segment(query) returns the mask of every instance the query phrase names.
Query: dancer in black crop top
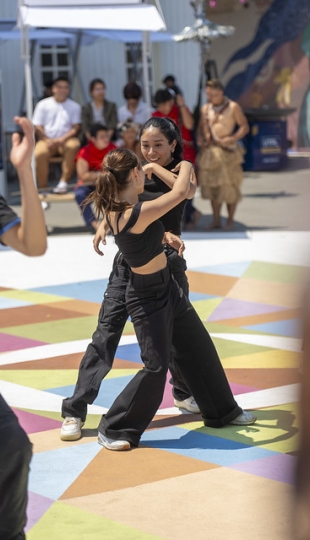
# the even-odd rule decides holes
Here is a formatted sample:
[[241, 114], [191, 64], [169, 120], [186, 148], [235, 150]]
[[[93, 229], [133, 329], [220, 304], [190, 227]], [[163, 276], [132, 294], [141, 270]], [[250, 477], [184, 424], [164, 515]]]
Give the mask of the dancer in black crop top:
[[[171, 350], [173, 333], [177, 332], [180, 337], [180, 346], [187, 352], [192, 354], [195, 362], [195, 371], [189, 355], [178, 359], [180, 369], [199, 406], [206, 425], [218, 426], [222, 422], [232, 422], [244, 414], [233, 398], [229, 404], [223, 402], [220, 408], [216, 407], [212, 394], [213, 380], [210, 380], [209, 357], [213, 365], [212, 372], [214, 378], [220, 377], [222, 386], [229, 385], [219, 360], [214, 363], [214, 354], [218, 359], [212, 340], [194, 309], [173, 278], [165, 254], [160, 251], [160, 238], [153, 237], [152, 241], [157, 244], [159, 253], [146, 262], [144, 251], [139, 258], [137, 249], [133, 244], [134, 240], [139, 244], [140, 235], [152, 227], [154, 222], [185, 198], [189, 190], [192, 165], [188, 162], [181, 162], [179, 174], [171, 190], [155, 200], [141, 203], [139, 215], [132, 221], [132, 214], [140, 194], [144, 188], [144, 171], [136, 156], [128, 150], [120, 149], [109, 152], [104, 160], [102, 172], [98, 178], [95, 190], [91, 197], [98, 214], [103, 213], [107, 215], [113, 231], [117, 233], [118, 238], [122, 237], [122, 247], [127, 253], [128, 239], [128, 224], [130, 224], [130, 243], [133, 251], [136, 255], [135, 266], [131, 266], [131, 275], [126, 291], [126, 305], [135, 329], [144, 366], [135, 376], [116, 399], [107, 413], [103, 416], [99, 425], [98, 442], [110, 450], [126, 450], [138, 445], [142, 434], [156, 413], [162, 400]], [[247, 423], [254, 423], [255, 417], [247, 413]], [[221, 407], [227, 410], [224, 419]], [[131, 260], [129, 252], [127, 263]]]
[[[120, 232], [117, 225], [123, 213], [119, 213], [116, 224], [116, 231], [113, 232], [115, 241], [125, 260], [130, 267], [140, 266], [146, 264], [155, 257], [164, 251], [163, 244], [162, 242], [165, 232], [163, 225], [159, 220], [151, 223], [149, 227], [139, 234], [138, 233], [132, 234], [131, 229], [139, 218], [142, 202], [138, 202], [133, 206], [131, 215], [125, 227]], [[109, 222], [109, 219], [107, 215], [107, 220], [112, 231], [113, 229]]]
[[[61, 431], [61, 439], [66, 440], [75, 440], [81, 436], [81, 429], [87, 413], [87, 404], [93, 403], [98, 393], [102, 380], [111, 368], [119, 341], [128, 316], [125, 301], [126, 286], [130, 278], [130, 271], [122, 256], [118, 254], [109, 281], [99, 315], [97, 328], [88, 347], [80, 365], [78, 379], [73, 396], [63, 400], [62, 415], [65, 419]], [[141, 136], [144, 156], [149, 163], [145, 168], [151, 178], [145, 182], [148, 191], [142, 200], [151, 200], [170, 190], [177, 175], [171, 173], [180, 161], [182, 148], [178, 140], [178, 131], [173, 122], [167, 119], [151, 118], [142, 129]], [[212, 346], [205, 361], [206, 378], [213, 381], [209, 396], [205, 395], [204, 418], [213, 418], [212, 425], [220, 427], [229, 421], [229, 414], [235, 402], [215, 350]], [[173, 354], [170, 358], [169, 368], [173, 375], [173, 393], [175, 400], [175, 405], [185, 409], [189, 412], [199, 412], [199, 408], [195, 401], [178, 368], [178, 364], [187, 362], [183, 357], [187, 356], [191, 366], [196, 364], [190, 350], [186, 352], [180, 345], [184, 330], [180, 328], [181, 337], [177, 331], [173, 334]], [[188, 285], [185, 260], [179, 256], [177, 251], [166, 243], [165, 250], [173, 275], [186, 295], [188, 295]], [[171, 229], [176, 233], [180, 232], [180, 225], [184, 204], [182, 200], [177, 206], [168, 212]], [[95, 249], [100, 253], [98, 245], [103, 232], [99, 232], [94, 241]], [[193, 182], [188, 196], [194, 196], [195, 183]], [[248, 418], [241, 417], [238, 422], [243, 424], [248, 423]], [[170, 235], [170, 242], [178, 237]], [[177, 240], [179, 244], [174, 246], [178, 249], [181, 241]], [[163, 337], [158, 336], [158, 341]], [[165, 169], [159, 166], [164, 165]]]
[[[111, 369], [116, 351], [128, 316], [125, 299], [125, 292], [131, 271], [121, 255], [117, 253], [99, 314], [97, 327], [88, 346], [80, 364], [77, 383], [72, 396], [63, 400], [62, 409], [62, 415], [64, 419], [60, 435], [62, 440], [75, 440], [81, 437], [82, 433], [81, 428], [86, 418], [88, 404], [93, 403], [97, 396], [103, 379]], [[163, 174], [166, 182], [173, 182], [177, 175], [172, 172], [178, 165], [182, 158], [182, 148], [181, 139], [178, 129], [172, 121], [156, 118], [152, 118], [142, 129], [145, 159], [153, 164], [148, 167], [148, 174], [152, 177], [145, 182], [145, 191], [138, 198], [142, 200], [153, 200], [171, 189], [162, 179]], [[161, 218], [166, 231], [164, 249], [175, 279], [186, 295], [190, 292], [186, 272], [186, 262], [182, 255], [184, 245], [180, 238], [182, 217], [184, 205], [184, 200], [178, 205]], [[175, 405], [191, 413], [199, 413], [199, 409], [174, 360], [174, 356], [183, 352], [177, 353], [175, 346], [169, 365], [171, 376], [172, 391]], [[196, 182], [193, 176], [189, 197], [194, 197]], [[105, 242], [101, 226], [95, 243], [101, 239]], [[157, 176], [150, 171], [150, 167], [156, 169]], [[155, 133], [155, 142], [153, 146], [152, 139]], [[175, 335], [176, 347], [179, 338]]]

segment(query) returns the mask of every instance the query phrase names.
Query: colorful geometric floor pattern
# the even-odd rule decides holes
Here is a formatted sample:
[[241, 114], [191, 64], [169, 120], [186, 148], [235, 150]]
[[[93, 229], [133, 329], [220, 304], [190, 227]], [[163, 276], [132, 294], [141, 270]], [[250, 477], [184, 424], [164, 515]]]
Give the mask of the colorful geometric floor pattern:
[[298, 436], [297, 405], [300, 379], [299, 368], [301, 357], [300, 309], [303, 284], [308, 276], [307, 248], [310, 235], [306, 233], [267, 233], [218, 235], [188, 233], [185, 237], [191, 300], [213, 338], [237, 401], [245, 409], [256, 409], [257, 424], [247, 427], [206, 428], [198, 415], [182, 414], [174, 406], [168, 381], [160, 410], [143, 436], [140, 447], [128, 453], [109, 452], [97, 444], [96, 429], [101, 415], [111, 404], [114, 398], [141, 366], [139, 351], [131, 324], [127, 323], [112, 370], [102, 384], [99, 396], [90, 408], [82, 439], [76, 442], [66, 443], [59, 440], [61, 400], [73, 392], [80, 360], [96, 325], [98, 310], [116, 249], [110, 238], [103, 259], [92, 252], [91, 236], [50, 237], [48, 253], [42, 258], [28, 259], [5, 248], [0, 248], [1, 271], [0, 304], [0, 390], [15, 412], [34, 445], [30, 476], [27, 533], [28, 540], [100, 540], [196, 540], [247, 539], [289, 540], [291, 507]]

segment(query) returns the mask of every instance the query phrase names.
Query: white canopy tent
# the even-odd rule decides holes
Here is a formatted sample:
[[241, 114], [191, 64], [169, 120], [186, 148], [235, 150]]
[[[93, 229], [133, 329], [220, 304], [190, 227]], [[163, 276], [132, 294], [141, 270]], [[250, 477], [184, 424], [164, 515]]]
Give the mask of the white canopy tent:
[[24, 25], [36, 27], [44, 27], [99, 29], [106, 29], [156, 31], [166, 29], [165, 24], [158, 10], [155, 6], [142, 2], [142, 0], [112, 0], [90, 0], [88, 3], [84, 0], [23, 0], [20, 9], [21, 20]]
[[[48, 29], [43, 29], [31, 28], [28, 32], [28, 38], [30, 42], [30, 64], [32, 69], [35, 48], [37, 44], [42, 45], [52, 45], [54, 44], [67, 46], [70, 53], [73, 69], [73, 76], [72, 85], [74, 88], [76, 76], [82, 97], [86, 101], [87, 97], [78, 65], [77, 66], [78, 50], [78, 46], [90, 45], [98, 39], [108, 39], [114, 41], [134, 44], [143, 42], [143, 32], [136, 30], [84, 30], [66, 29], [62, 28]], [[8, 41], [14, 41], [21, 40], [21, 30], [16, 25], [16, 20], [12, 20], [0, 19], [0, 45]], [[151, 31], [149, 35], [150, 42], [162, 42], [173, 41], [173, 35], [166, 32], [157, 32]], [[32, 74], [33, 103], [40, 97], [40, 91]], [[19, 113], [24, 110], [25, 94], [25, 83], [24, 81], [20, 102]]]
[[52, 28], [61, 28], [81, 30], [129, 30], [142, 31], [143, 78], [146, 102], [150, 105], [149, 84], [148, 76], [147, 59], [149, 52], [149, 33], [167, 29], [161, 11], [159, 0], [155, 0], [156, 5], [150, 5], [140, 0], [92, 0], [87, 1], [83, 0], [18, 0], [19, 6], [19, 23], [21, 27], [22, 43], [22, 54], [25, 65], [27, 116], [32, 117], [32, 94], [31, 73], [29, 39], [28, 32], [29, 27]]

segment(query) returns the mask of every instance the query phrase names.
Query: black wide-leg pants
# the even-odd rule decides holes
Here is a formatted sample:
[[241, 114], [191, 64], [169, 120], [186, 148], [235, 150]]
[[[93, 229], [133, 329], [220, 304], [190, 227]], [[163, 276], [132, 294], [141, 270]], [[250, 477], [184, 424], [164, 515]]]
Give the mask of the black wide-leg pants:
[[0, 540], [25, 540], [24, 528], [26, 524], [26, 510], [28, 498], [27, 491], [28, 482], [29, 466], [32, 455], [32, 446], [25, 432], [21, 427], [16, 416], [5, 401], [0, 394]]
[[79, 369], [78, 377], [73, 396], [63, 400], [62, 409], [62, 417], [71, 416], [80, 418], [85, 421], [87, 413], [87, 405], [93, 403], [98, 394], [102, 381], [112, 367], [115, 355], [128, 315], [126, 304], [125, 295], [130, 276], [130, 269], [119, 253], [114, 262], [113, 269], [110, 275], [108, 285], [104, 295], [103, 301], [100, 309], [97, 327], [82, 359]]
[[239, 415], [242, 411], [233, 398], [226, 376], [210, 336], [189, 301], [172, 276], [169, 264], [165, 269], [157, 273], [144, 276], [132, 273], [126, 292], [127, 308], [133, 323], [139, 344], [144, 367], [135, 376], [116, 399], [107, 413], [102, 417], [98, 430], [108, 437], [117, 440], [128, 440], [134, 447], [139, 444], [140, 437], [151, 421], [159, 407], [162, 400], [173, 339], [178, 338], [178, 344], [185, 354], [177, 360], [179, 368], [200, 408], [205, 424], [210, 426], [219, 427], [228, 423]]
[[[130, 268], [124, 260], [121, 254], [116, 254], [112, 269], [99, 314], [97, 327], [82, 359], [79, 369], [78, 377], [73, 396], [63, 400], [62, 409], [62, 417], [70, 416], [80, 418], [85, 421], [87, 413], [87, 405], [93, 403], [97, 396], [102, 381], [112, 367], [115, 355], [128, 315], [126, 304], [126, 290], [131, 274]], [[174, 277], [187, 296], [188, 294], [188, 282], [186, 274], [186, 261], [178, 255], [176, 251], [168, 245], [165, 249]], [[169, 367], [172, 375], [173, 393], [180, 400], [185, 399], [191, 395], [189, 390], [174, 360], [174, 354], [171, 354]]]

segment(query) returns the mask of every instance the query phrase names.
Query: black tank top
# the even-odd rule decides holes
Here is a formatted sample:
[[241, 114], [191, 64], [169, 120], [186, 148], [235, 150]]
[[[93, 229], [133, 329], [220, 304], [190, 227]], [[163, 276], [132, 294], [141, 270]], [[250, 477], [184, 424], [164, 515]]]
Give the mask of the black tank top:
[[[186, 199], [177, 205], [160, 218], [166, 232], [171, 231], [172, 233], [181, 236], [181, 225]], [[139, 201], [146, 201], [153, 200], [168, 192], [172, 190], [160, 179], [156, 175], [152, 174], [152, 179], [150, 180], [146, 179], [144, 192], [139, 196]], [[170, 164], [163, 168], [170, 171], [175, 168], [179, 161], [174, 159]]]
[[[130, 230], [136, 223], [140, 213], [142, 202], [138, 202], [134, 206], [130, 217], [123, 229], [119, 233], [118, 228], [118, 223], [121, 216], [121, 212], [118, 216], [117, 221], [117, 231], [114, 235], [115, 241], [125, 260], [130, 267], [140, 267], [146, 264], [159, 254], [163, 252], [163, 246], [162, 242], [165, 230], [162, 223], [158, 220], [157, 220], [152, 223], [141, 233], [131, 233]], [[112, 231], [113, 231], [109, 220], [107, 216], [107, 221]]]

